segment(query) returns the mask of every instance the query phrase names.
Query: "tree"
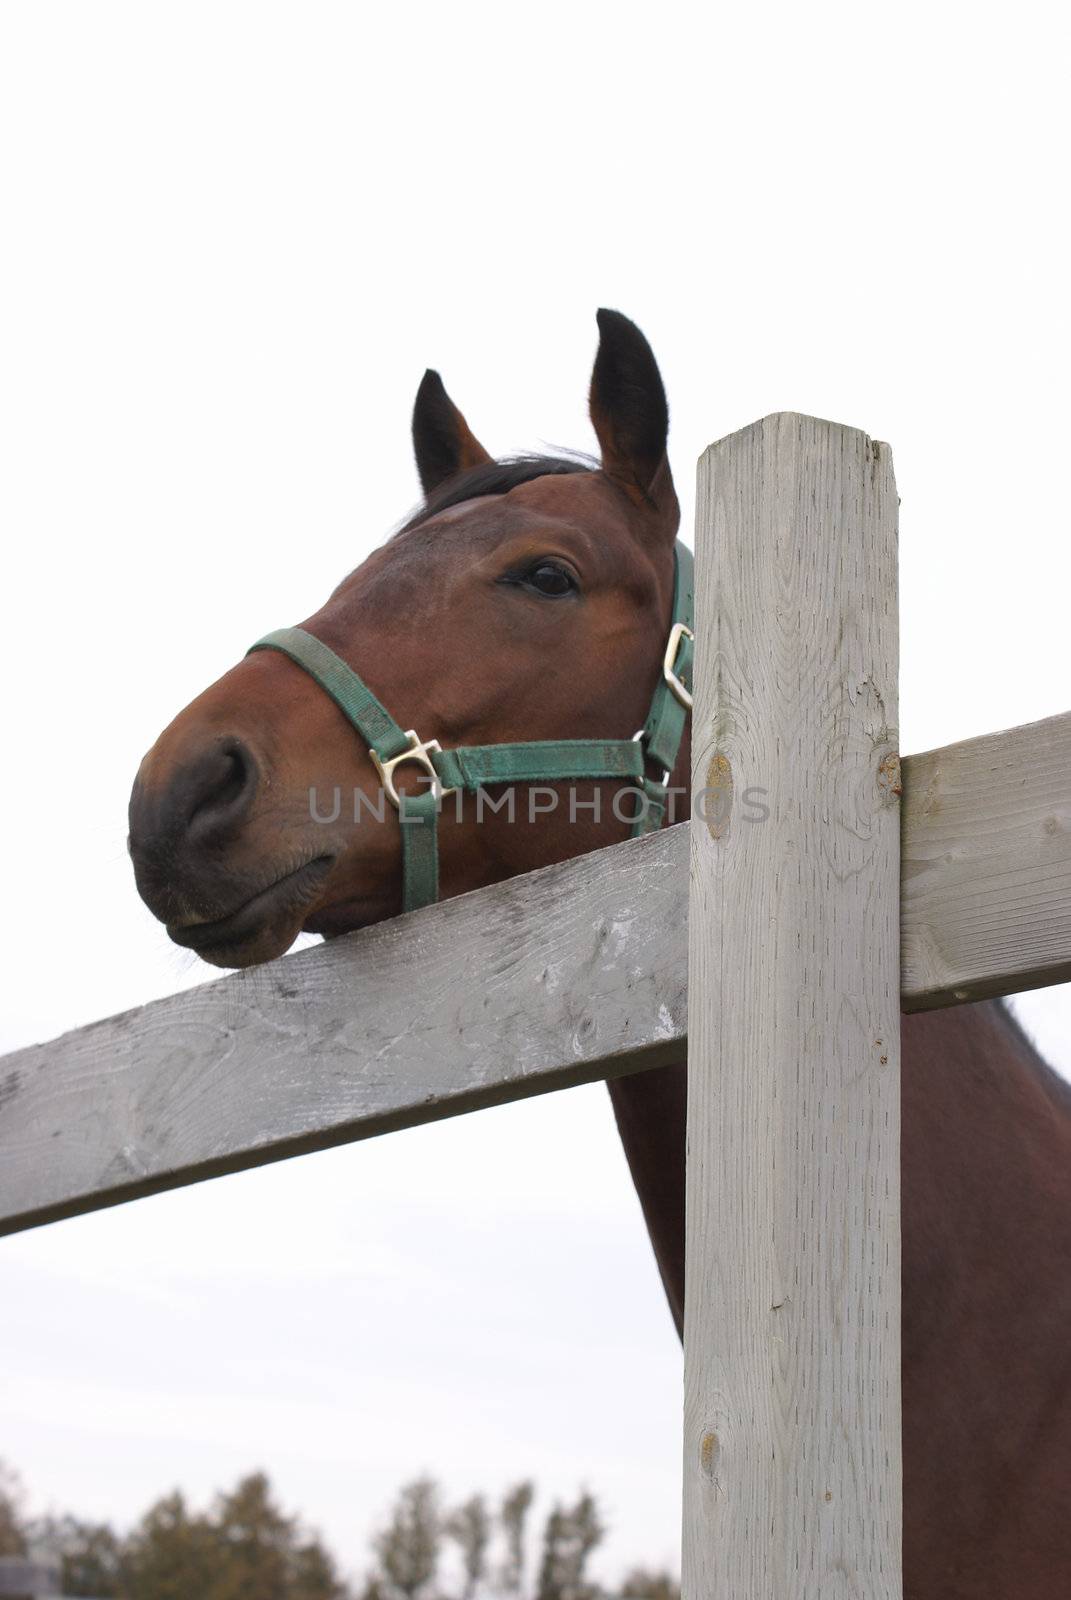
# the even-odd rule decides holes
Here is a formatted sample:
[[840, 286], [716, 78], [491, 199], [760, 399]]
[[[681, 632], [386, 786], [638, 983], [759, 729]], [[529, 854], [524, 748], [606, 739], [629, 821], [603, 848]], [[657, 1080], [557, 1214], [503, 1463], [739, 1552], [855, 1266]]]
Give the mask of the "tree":
[[446, 1534], [460, 1546], [464, 1575], [463, 1600], [473, 1600], [478, 1587], [486, 1577], [487, 1553], [491, 1532], [491, 1520], [484, 1497], [478, 1494], [473, 1496], [450, 1515], [445, 1526]]
[[[82, 1521], [71, 1515], [25, 1518], [19, 1477], [0, 1462], [0, 1555], [22, 1556], [40, 1547], [62, 1563], [63, 1593], [109, 1600], [354, 1600], [327, 1550], [299, 1519], [281, 1509], [266, 1473], [254, 1471], [229, 1490], [218, 1494], [207, 1512], [193, 1512], [178, 1490], [154, 1503], [129, 1535], [120, 1538], [109, 1525]], [[459, 1548], [463, 1578], [456, 1600], [485, 1600], [488, 1589], [517, 1600], [680, 1600], [679, 1583], [666, 1571], [633, 1568], [613, 1594], [602, 1591], [587, 1577], [588, 1560], [605, 1535], [595, 1499], [584, 1491], [572, 1506], [557, 1501], [547, 1517], [534, 1589], [526, 1583], [526, 1529], [535, 1491], [531, 1481], [518, 1482], [504, 1497], [495, 1518], [484, 1495], [477, 1492], [444, 1516], [438, 1484], [426, 1475], [401, 1488], [386, 1525], [372, 1540], [377, 1563], [365, 1580], [359, 1600], [444, 1600], [435, 1584], [444, 1538]], [[491, 1578], [492, 1539], [498, 1533], [500, 1562]]]
[[526, 1521], [534, 1496], [534, 1485], [529, 1481], [519, 1482], [506, 1496], [500, 1509], [500, 1518], [506, 1545], [506, 1557], [499, 1571], [498, 1580], [500, 1588], [508, 1595], [518, 1594], [522, 1588], [525, 1566], [525, 1541]]
[[347, 1600], [349, 1592], [344, 1584], [339, 1580], [333, 1558], [317, 1541], [312, 1541], [298, 1548], [294, 1553], [289, 1600]]
[[591, 1553], [604, 1536], [605, 1530], [599, 1518], [595, 1501], [589, 1493], [583, 1492], [571, 1511], [556, 1504], [547, 1519], [537, 1590], [537, 1600], [591, 1600], [597, 1590], [585, 1580], [585, 1569]]
[[0, 1459], [0, 1556], [24, 1556], [26, 1552], [25, 1528], [23, 1518], [24, 1489], [18, 1475]]
[[29, 1539], [33, 1546], [46, 1549], [61, 1562], [62, 1589], [65, 1596], [94, 1596], [101, 1600], [112, 1600], [124, 1592], [120, 1589], [122, 1544], [110, 1525], [84, 1522], [69, 1514], [58, 1517], [52, 1516], [40, 1518], [30, 1524]]
[[567, 1600], [584, 1600], [595, 1593], [594, 1588], [584, 1579], [588, 1558], [605, 1536], [605, 1527], [600, 1520], [595, 1499], [588, 1493], [584, 1491], [569, 1516], [570, 1552], [569, 1585], [567, 1592]]
[[543, 1535], [543, 1547], [536, 1592], [537, 1600], [564, 1600], [566, 1576], [566, 1551], [567, 1537], [566, 1514], [559, 1504], [555, 1506], [548, 1516]]
[[[230, 1493], [220, 1493], [208, 1515], [191, 1516], [180, 1493], [173, 1494], [154, 1506], [128, 1540], [122, 1556], [118, 1600], [288, 1600], [347, 1600], [347, 1589], [338, 1579], [332, 1559], [317, 1540], [304, 1535], [296, 1518], [285, 1515], [274, 1498], [268, 1476], [261, 1471], [244, 1477]], [[105, 1598], [114, 1591], [105, 1589], [98, 1592]]]
[[653, 1572], [643, 1568], [634, 1568], [625, 1576], [620, 1591], [620, 1600], [681, 1600], [680, 1583], [666, 1571]]
[[188, 1600], [192, 1596], [207, 1597], [213, 1593], [220, 1566], [220, 1548], [216, 1532], [207, 1517], [190, 1515], [181, 1492], [176, 1491], [150, 1508], [128, 1539], [121, 1560], [120, 1593], [124, 1600]]
[[220, 1571], [211, 1591], [212, 1600], [247, 1600], [254, 1595], [259, 1600], [289, 1600], [289, 1582], [296, 1528], [292, 1519], [285, 1517], [272, 1498], [268, 1479], [262, 1471], [242, 1479], [230, 1494], [221, 1494], [217, 1499], [214, 1518], [221, 1549]]
[[443, 1528], [437, 1485], [429, 1478], [423, 1477], [403, 1487], [394, 1506], [390, 1523], [374, 1540], [374, 1548], [380, 1562], [380, 1572], [372, 1577], [382, 1581], [388, 1594], [412, 1600], [430, 1584], [437, 1571]]

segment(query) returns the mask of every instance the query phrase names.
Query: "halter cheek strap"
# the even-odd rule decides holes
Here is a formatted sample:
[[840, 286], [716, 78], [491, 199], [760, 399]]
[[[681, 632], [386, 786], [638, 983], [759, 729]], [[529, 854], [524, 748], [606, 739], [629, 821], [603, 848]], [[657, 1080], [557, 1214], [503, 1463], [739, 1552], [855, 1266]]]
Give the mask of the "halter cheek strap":
[[[462, 747], [444, 751], [436, 740], [421, 740], [414, 730], [403, 730], [354, 670], [327, 646], [300, 627], [280, 629], [264, 636], [248, 651], [277, 650], [296, 663], [330, 696], [367, 744], [387, 797], [400, 815], [403, 849], [403, 910], [413, 910], [438, 900], [438, 819], [443, 797], [461, 790], [476, 792], [491, 784], [557, 782], [573, 779], [612, 779], [632, 784], [640, 800], [630, 834], [633, 838], [659, 829], [664, 821], [670, 776], [676, 763], [690, 709], [694, 637], [693, 557], [679, 541], [676, 548], [672, 623], [663, 658], [662, 671], [643, 729], [631, 740], [563, 740]], [[418, 765], [431, 783], [427, 791], [417, 794], [399, 792], [394, 779], [398, 767], [406, 763]], [[662, 770], [661, 781], [647, 776], [648, 765]]]

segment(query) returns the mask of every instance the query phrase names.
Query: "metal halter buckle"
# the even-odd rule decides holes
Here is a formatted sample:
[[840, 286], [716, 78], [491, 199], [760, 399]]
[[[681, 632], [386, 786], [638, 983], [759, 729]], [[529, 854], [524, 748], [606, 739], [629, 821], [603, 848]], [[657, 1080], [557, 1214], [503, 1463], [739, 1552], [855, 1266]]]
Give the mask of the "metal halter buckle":
[[410, 762], [419, 766], [431, 781], [436, 800], [440, 803], [444, 798], [457, 792], [455, 788], [444, 788], [430, 756], [441, 751], [441, 746], [437, 740], [422, 741], [414, 730], [404, 730], [410, 747], [384, 762], [373, 748], [369, 753], [381, 779], [385, 793], [396, 810], [401, 810], [402, 798], [394, 783], [394, 771], [399, 765]]
[[[646, 734], [646, 728], [639, 730], [633, 737], [632, 741], [641, 744], [644, 748], [643, 752], [645, 761], [647, 760], [647, 752], [645, 746]], [[666, 788], [668, 787], [672, 774], [670, 769], [664, 769], [661, 781], [661, 787]]]
[[679, 621], [674, 623], [669, 636], [663, 662], [663, 679], [684, 709], [691, 710], [693, 706], [693, 697], [675, 671], [676, 660], [683, 638], [694, 642], [694, 634], [691, 628]]

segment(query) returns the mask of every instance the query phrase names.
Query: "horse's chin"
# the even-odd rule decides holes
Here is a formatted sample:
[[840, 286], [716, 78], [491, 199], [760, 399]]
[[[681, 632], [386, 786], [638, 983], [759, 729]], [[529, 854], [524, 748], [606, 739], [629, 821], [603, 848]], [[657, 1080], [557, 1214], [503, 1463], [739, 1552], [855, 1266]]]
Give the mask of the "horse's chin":
[[[391, 896], [358, 895], [325, 905], [314, 902], [310, 911], [308, 893], [331, 865], [329, 858], [321, 858], [269, 889], [231, 915], [213, 922], [168, 923], [169, 938], [182, 947], [194, 951], [206, 964], [225, 969], [242, 969], [272, 961], [286, 953], [302, 931], [331, 940], [397, 915], [398, 907]], [[304, 904], [292, 904], [304, 891]]]
[[230, 970], [247, 968], [275, 960], [289, 950], [299, 930], [295, 929], [282, 936], [267, 933], [242, 944], [221, 944], [217, 946], [209, 946], [196, 952], [200, 959], [209, 965]]
[[333, 864], [334, 857], [324, 854], [284, 873], [223, 917], [169, 922], [166, 929], [173, 942], [196, 953], [205, 963], [222, 968], [243, 968], [274, 960], [289, 949], [302, 927], [307, 908], [314, 901]]

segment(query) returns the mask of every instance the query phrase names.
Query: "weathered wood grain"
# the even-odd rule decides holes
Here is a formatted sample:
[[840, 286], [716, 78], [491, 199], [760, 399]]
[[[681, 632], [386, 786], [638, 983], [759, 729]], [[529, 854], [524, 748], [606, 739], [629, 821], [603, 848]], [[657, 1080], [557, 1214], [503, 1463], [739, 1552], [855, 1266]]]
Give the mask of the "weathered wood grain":
[[913, 756], [905, 763], [902, 880], [902, 985], [904, 1009], [915, 1010], [1021, 991], [1071, 979], [1071, 713]]
[[897, 778], [897, 504], [890, 452], [854, 430], [806, 417], [779, 414], [711, 447], [700, 462], [697, 513], [697, 653], [692, 785], [709, 793], [708, 822], [692, 819], [683, 1591], [688, 1600], [897, 1600], [901, 1593], [899, 1117], [899, 784]]
[[681, 1055], [686, 1007], [686, 828], [679, 828], [466, 896], [117, 1016], [0, 1060], [0, 1231], [9, 1232], [265, 1162], [561, 1087], [662, 1064]]

